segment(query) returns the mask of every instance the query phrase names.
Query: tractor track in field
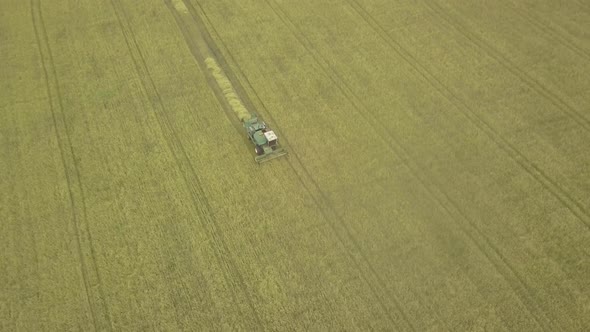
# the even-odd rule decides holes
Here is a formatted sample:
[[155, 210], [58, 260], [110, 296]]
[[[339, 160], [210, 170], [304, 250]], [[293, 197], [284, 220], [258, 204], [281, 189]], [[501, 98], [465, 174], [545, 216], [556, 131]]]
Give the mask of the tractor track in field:
[[[446, 88], [449, 92], [465, 109], [473, 115], [473, 123], [480, 128], [501, 148], [516, 161], [551, 193], [565, 206], [590, 230], [590, 217], [585, 208], [554, 180], [547, 175], [543, 170], [531, 161], [511, 143], [505, 139], [495, 129], [479, 116], [472, 112], [466, 103], [452, 93], [450, 89]], [[466, 27], [458, 23], [458, 19], [453, 20], [451, 16], [447, 13], [434, 1], [423, 1], [433, 13], [438, 15], [474, 44], [491, 56], [499, 63], [525, 82], [528, 76], [519, 69], [507, 59], [485, 42], [472, 34], [468, 33]], [[537, 81], [531, 78], [531, 79], [542, 87]], [[433, 3], [439, 10], [433, 8]], [[581, 125], [575, 118], [571, 118]], [[589, 130], [590, 127], [583, 127]], [[542, 95], [549, 96], [539, 92]]]
[[[374, 116], [375, 123], [370, 124], [375, 128], [381, 128], [384, 137], [389, 137], [396, 143], [393, 146], [389, 141], [384, 141], [391, 151], [402, 157], [408, 167], [414, 176], [451, 218], [457, 215], [470, 224], [478, 236], [474, 236], [468, 229], [459, 225], [459, 227], [497, 269], [502, 275], [514, 290], [513, 281], [509, 281], [510, 278], [506, 275], [506, 271], [498, 266], [498, 263], [493, 260], [487, 250], [481, 246], [482, 242], [487, 244], [490, 247], [513, 276], [517, 278], [521, 285], [530, 293], [530, 288], [515, 271], [505, 258], [491, 242], [457, 206], [443, 191], [439, 189], [439, 195], [435, 194], [429, 184], [433, 182], [421, 178], [418, 171], [420, 170], [425, 174], [424, 168], [419, 165], [409, 165], [411, 159], [399, 141], [388, 132]], [[321, 64], [318, 59], [321, 55], [314, 55], [316, 61], [324, 71], [341, 90], [342, 92], [349, 100], [359, 114], [365, 119], [365, 114], [371, 114], [359, 99], [333, 69], [327, 64]], [[313, 55], [312, 47], [307, 46], [306, 49]], [[479, 236], [485, 240], [480, 242], [474, 238]], [[450, 206], [460, 213], [452, 212], [448, 207]], [[332, 75], [326, 69], [327, 66], [331, 69]], [[534, 303], [530, 298], [527, 303]], [[365, 109], [364, 114], [359, 108]], [[440, 198], [442, 193], [445, 198]], [[335, 81], [341, 81], [340, 85]], [[515, 290], [517, 294], [522, 293]], [[522, 302], [524, 300], [520, 294]], [[534, 319], [534, 315], [529, 311]], [[296, 26], [291, 22], [294, 28]], [[349, 98], [353, 97], [354, 101]], [[305, 43], [300, 40], [303, 45]]]
[[[459, 109], [462, 111], [469, 120], [484, 132], [501, 148], [542, 185], [578, 218], [586, 228], [590, 228], [587, 213], [562, 189], [551, 179], [546, 176], [540, 169], [529, 161], [517, 150], [510, 143], [506, 142], [506, 146], [500, 142], [506, 141], [492, 128], [485, 122], [476, 115], [470, 114], [471, 110], [462, 100], [457, 97], [416, 59], [392, 38], [387, 33], [385, 29], [376, 21], [357, 3], [359, 8], [354, 8], [366, 12], [364, 18], [383, 39], [429, 83]], [[491, 243], [489, 239], [482, 233], [478, 230], [485, 239], [485, 242], [496, 251], [502, 261], [517, 278], [529, 294], [533, 294], [532, 290], [516, 272], [501, 253]], [[544, 328], [551, 325], [545, 323], [549, 322], [548, 318], [543, 316], [544, 325], [539, 321], [538, 317], [535, 317], [540, 326]], [[539, 308], [531, 297], [527, 302], [534, 307]], [[559, 191], [563, 192], [565, 197], [569, 198], [569, 202], [560, 195]], [[375, 26], [369, 22], [373, 20]], [[359, 15], [363, 16], [363, 14], [359, 12]], [[357, 2], [355, 0], [346, 0], [351, 1]], [[447, 197], [449, 201], [453, 201]], [[454, 207], [459, 211], [458, 207]]]
[[562, 203], [582, 224], [586, 228], [590, 231], [590, 217], [584, 207], [572, 197], [542, 170], [525, 156], [509, 142], [505, 139], [489, 124], [472, 110], [463, 100], [458, 97], [434, 75], [430, 71], [388, 34], [386, 30], [364, 9], [360, 6], [356, 0], [347, 0], [365, 21], [370, 26], [375, 30], [378, 35], [427, 82], [449, 101], [476, 127], [484, 133], [502, 150], [516, 162], [529, 174]]
[[422, 1], [431, 11], [445, 21], [474, 45], [491, 57], [498, 63], [523, 82], [531, 89], [551, 102], [556, 108], [569, 117], [581, 127], [590, 133], [590, 120], [560, 97], [556, 92], [552, 91], [536, 79], [520, 69], [518, 66], [487, 42], [476, 34], [456, 15], [451, 14], [436, 1]]
[[[211, 246], [218, 264], [223, 274], [224, 280], [232, 295], [234, 305], [241, 316], [245, 317], [242, 309], [237, 298], [238, 289], [243, 293], [244, 297], [258, 327], [262, 328], [262, 324], [259, 316], [255, 309], [250, 295], [247, 290], [243, 277], [238, 269], [233, 255], [223, 236], [223, 233], [217, 221], [211, 205], [206, 195], [199, 178], [182, 143], [168, 117], [166, 108], [152, 78], [145, 60], [127, 17], [126, 9], [118, 1], [110, 0], [111, 4], [114, 10], [119, 25], [141, 83], [145, 96], [149, 100], [160, 130], [175, 161], [191, 196], [191, 202], [198, 215], [203, 228], [214, 244]], [[237, 285], [233, 283], [231, 279], [237, 280]]]
[[[167, 290], [170, 301], [174, 304], [173, 308], [177, 324], [183, 324], [183, 319], [182, 314], [186, 315], [195, 312], [194, 301], [186, 297], [185, 289], [190, 289], [182, 279], [177, 267], [178, 257], [186, 258], [183, 262], [186, 267], [192, 271], [193, 275], [197, 275], [199, 279], [205, 283], [202, 271], [196, 266], [192, 255], [179, 255], [177, 254], [195, 248], [187, 238], [188, 233], [179, 230], [177, 223], [171, 223], [163, 227], [158, 227], [157, 235], [162, 241], [166, 242], [171, 238], [177, 240], [169, 242], [175, 249], [173, 254], [166, 255], [166, 257], [175, 257], [171, 260], [161, 259], [167, 263], [158, 264], [158, 268], [161, 276], [167, 276], [174, 272], [178, 279], [182, 281], [181, 287], [168, 287]], [[125, 235], [123, 238], [127, 252], [127, 257], [131, 257], [136, 256], [130, 252], [131, 245]], [[116, 203], [124, 201], [119, 191], [115, 190]], [[158, 253], [161, 255], [165, 253], [169, 253], [166, 246], [160, 246]], [[116, 223], [116, 227], [119, 234], [125, 233], [120, 223]], [[116, 174], [106, 162], [105, 166], [109, 174]], [[141, 99], [141, 103], [145, 106], [143, 109], [149, 108], [144, 99]], [[148, 123], [147, 128], [159, 131]], [[205, 296], [211, 303], [215, 302], [209, 297]], [[123, 213], [124, 208], [117, 204], [117, 205]], [[178, 325], [182, 329], [186, 329], [186, 326]], [[134, 117], [140, 122], [135, 112]], [[185, 308], [183, 313], [179, 312]], [[145, 137], [144, 132], [141, 136]], [[143, 317], [139, 320], [145, 320]], [[150, 287], [144, 286], [146, 289]], [[201, 292], [198, 296], [202, 296]], [[143, 278], [138, 279], [143, 281]], [[171, 280], [167, 277], [166, 280]], [[189, 247], [187, 250], [187, 243]]]
[[[542, 320], [546, 323], [546, 319], [540, 318], [529, 310], [531, 306], [542, 312], [535, 304], [535, 300], [528, 296], [533, 292], [528, 285], [520, 276], [492, 242], [458, 207], [456, 203], [445, 193], [441, 190], [439, 185], [420, 176], [420, 172], [428, 174], [419, 164], [411, 165], [412, 161], [407, 152], [395, 137], [393, 137], [369, 111], [352, 90], [324, 59], [325, 65], [318, 59], [323, 57], [306, 44], [311, 44], [304, 35], [292, 29], [297, 29], [292, 21], [285, 22], [287, 15], [283, 13], [285, 18], [281, 18], [300, 42], [314, 58], [316, 62], [324, 72], [333, 82], [354, 107], [355, 111], [365, 120], [368, 115], [374, 119], [374, 123], [369, 123], [372, 127], [379, 128], [384, 137], [388, 137], [393, 140], [394, 144], [389, 141], [384, 141], [389, 149], [400, 157], [414, 176], [451, 218], [452, 221], [456, 215], [469, 224], [468, 228], [456, 222], [458, 227], [471, 241], [505, 279], [513, 290], [519, 297], [539, 326], [543, 327]], [[482, 242], [494, 251], [491, 253], [482, 246]], [[430, 182], [435, 184], [438, 190], [431, 188]]]
[[[301, 161], [297, 153], [290, 146], [291, 151], [290, 155], [295, 159], [297, 165], [293, 165], [291, 158], [287, 158], [287, 163], [318, 208], [323, 217], [334, 233], [363, 280], [367, 284], [373, 295], [389, 320], [393, 324], [399, 329], [398, 321], [392, 316], [385, 303], [364, 271], [363, 264], [367, 267], [379, 287], [386, 291], [384, 283], [368, 260], [358, 243], [333, 206], [310, 173]], [[191, 3], [187, 2], [189, 12], [197, 24], [205, 31], [204, 35], [208, 40], [210, 48], [216, 56], [219, 63], [234, 86], [245, 104], [254, 110], [254, 104], [241, 84], [242, 79], [248, 86], [265, 111], [265, 117], [271, 121], [276, 129], [281, 133], [281, 128], [275, 120], [271, 113], [255, 90], [247, 77], [242, 71], [229, 49], [223, 42], [201, 5], [196, 0], [198, 11]], [[241, 79], [234, 74], [210, 35], [212, 31], [217, 37], [215, 41], [219, 42], [235, 66]], [[337, 230], [337, 223], [341, 225], [344, 230], [345, 234], [361, 257], [360, 263], [344, 240], [344, 236]], [[397, 310], [408, 326], [403, 329], [416, 331], [406, 313], [402, 310], [395, 296]], [[205, 20], [210, 23], [211, 31], [207, 31]], [[283, 136], [283, 141], [289, 146], [287, 137]], [[317, 194], [314, 193], [310, 186], [314, 188]]]
[[549, 36], [555, 41], [559, 43], [586, 60], [590, 60], [590, 53], [582, 47], [578, 46], [575, 42], [572, 41], [562, 33], [557, 30], [550, 28], [550, 23], [549, 23], [540, 17], [521, 8], [520, 5], [514, 3], [510, 0], [507, 0], [508, 4], [504, 5], [506, 6], [535, 28]]
[[[186, 234], [178, 230], [177, 223], [170, 223], [162, 227], [157, 227], [157, 234], [163, 243], [167, 241], [176, 248], [172, 254], [166, 251], [167, 246], [158, 246], [159, 254], [167, 253], [166, 257], [188, 257], [190, 261], [187, 265], [193, 274], [197, 274], [200, 280], [204, 280], [202, 271], [193, 264], [191, 255], [178, 255], [188, 248], [182, 244], [191, 243], [186, 240]], [[195, 308], [191, 299], [185, 297], [183, 291], [190, 288], [183, 282], [181, 287], [169, 287], [167, 290], [170, 295], [175, 295], [168, 298], [174, 303], [174, 312], [178, 324], [182, 324], [182, 319], [178, 313], [179, 309], [183, 306], [188, 306], [191, 313], [195, 312]], [[170, 275], [173, 270], [176, 274], [178, 280], [182, 280], [182, 276], [177, 273], [176, 265], [177, 259], [170, 260], [162, 259], [167, 261], [168, 264], [158, 264], [160, 275], [165, 276]], [[119, 203], [125, 201], [119, 190], [114, 190], [115, 201], [114, 205], [124, 214], [124, 207]], [[127, 236], [121, 236], [125, 245], [125, 257], [134, 257], [138, 255], [133, 252]], [[121, 222], [113, 223], [114, 231], [119, 234], [126, 234]], [[134, 266], [134, 270], [141, 276], [137, 279], [143, 282], [145, 278], [145, 274], [141, 270]], [[104, 166], [108, 174], [117, 174], [106, 162]], [[146, 317], [143, 312], [135, 313], [140, 316], [138, 321], [145, 321]], [[103, 160], [109, 157], [101, 153], [97, 152]], [[148, 285], [142, 283], [143, 289], [149, 289]], [[183, 299], [179, 305], [175, 299]], [[181, 329], [186, 329], [186, 326], [180, 326]], [[172, 237], [175, 241], [168, 241]], [[170, 262], [172, 262], [172, 268], [170, 268]], [[194, 247], [190, 246], [189, 251]], [[170, 237], [166, 237], [170, 233]]]
[[[74, 151], [67, 123], [57, 74], [41, 8], [40, 0], [31, 0], [30, 4], [32, 23], [46, 87], [57, 142], [67, 184], [69, 203], [72, 210], [71, 223], [75, 232], [76, 244], [76, 251], [80, 262], [79, 266], [85, 289], [85, 296], [94, 329], [105, 330], [113, 330], [109, 309], [105, 301], [106, 299], [100, 274], [98, 270], [96, 255], [88, 222], [85, 196], [81, 180], [77, 158]], [[98, 294], [94, 293], [93, 288], [95, 284], [98, 289]], [[90, 262], [86, 261], [85, 255], [90, 256]], [[90, 252], [84, 253], [85, 247]], [[98, 306], [103, 310], [99, 312]]]

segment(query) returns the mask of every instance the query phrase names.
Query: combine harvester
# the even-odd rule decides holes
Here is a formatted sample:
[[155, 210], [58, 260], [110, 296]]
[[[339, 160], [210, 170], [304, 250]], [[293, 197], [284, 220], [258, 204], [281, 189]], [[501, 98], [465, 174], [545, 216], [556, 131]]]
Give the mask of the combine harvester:
[[275, 131], [270, 130], [263, 121], [259, 121], [257, 116], [253, 115], [248, 119], [242, 121], [247, 131], [249, 140], [255, 145], [255, 151], [256, 155], [255, 160], [259, 163], [275, 159], [288, 153], [278, 144], [278, 138], [274, 132]]
[[213, 57], [207, 57], [205, 60], [206, 67], [212, 75], [221, 91], [225, 100], [232, 110], [242, 123], [247, 132], [248, 139], [255, 145], [256, 162], [261, 163], [275, 159], [288, 153], [279, 145], [277, 135], [267, 126], [265, 122], [261, 121], [256, 114], [251, 114], [245, 107], [237, 94], [230, 81], [224, 73]]

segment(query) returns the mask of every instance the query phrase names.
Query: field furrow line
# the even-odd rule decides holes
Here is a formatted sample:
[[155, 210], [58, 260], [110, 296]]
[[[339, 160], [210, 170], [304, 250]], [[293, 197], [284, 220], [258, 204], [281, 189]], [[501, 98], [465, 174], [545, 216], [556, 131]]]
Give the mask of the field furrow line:
[[585, 209], [579, 202], [574, 199], [554, 180], [549, 177], [535, 164], [528, 159], [515, 147], [500, 134], [487, 122], [470, 108], [462, 99], [457, 96], [422, 64], [387, 33], [387, 31], [360, 6], [356, 0], [348, 0], [350, 4], [354, 7], [359, 14], [397, 54], [409, 64], [419, 75], [457, 108], [470, 122], [484, 133], [502, 150], [515, 161], [529, 174], [535, 179], [563, 204], [582, 224], [586, 228], [590, 229], [590, 217]]
[[[80, 177], [78, 161], [74, 152], [65, 114], [57, 74], [41, 8], [40, 0], [31, 0], [30, 4], [33, 27], [39, 52], [46, 87], [58, 146], [67, 184], [69, 201], [72, 211], [71, 222], [75, 232], [77, 256], [80, 262], [80, 270], [85, 289], [85, 295], [94, 330], [112, 330], [112, 324], [97, 263], [95, 251], [91, 234], [88, 223], [84, 192]], [[98, 294], [93, 290], [98, 287]]]
[[517, 13], [522, 19], [526, 21], [537, 29], [548, 35], [554, 40], [558, 42], [569, 49], [573, 52], [586, 59], [586, 60], [590, 60], [590, 53], [586, 50], [579, 46], [557, 30], [550, 28], [550, 24], [540, 17], [534, 14], [529, 11], [522, 9], [519, 4], [516, 4], [510, 0], [508, 0], [509, 4], [508, 5], [512, 11]]
[[[328, 213], [333, 214], [338, 223], [344, 230], [347, 236], [354, 245], [354, 249], [360, 254], [364, 264], [368, 266], [378, 283], [378, 285], [381, 289], [388, 290], [382, 278], [372, 265], [356, 239], [341, 217], [336, 211], [332, 204], [315, 179], [299, 159], [297, 158], [298, 163], [305, 175], [312, 183], [313, 187], [319, 194], [319, 199], [314, 197], [317, 201], [319, 207], [323, 210], [322, 206], [325, 205], [328, 207], [328, 212], [321, 211], [328, 221]], [[317, 64], [326, 72], [318, 60], [316, 52], [303, 41], [304, 37], [297, 27], [280, 7], [273, 1], [264, 0], [266, 4], [288, 29], [291, 33], [312, 57]], [[394, 301], [395, 307], [410, 328], [415, 331], [416, 328], [410, 319], [403, 305], [396, 294], [388, 291], [392, 300]], [[390, 320], [398, 324], [390, 315], [388, 310], [384, 303], [381, 305], [384, 311], [388, 313]], [[338, 234], [335, 222], [332, 227], [334, 232], [339, 236], [339, 240], [345, 245], [343, 240]], [[328, 76], [338, 87], [339, 85], [328, 74]], [[375, 298], [379, 298], [375, 290], [373, 290]], [[355, 265], [360, 266], [355, 260]], [[263, 102], [259, 97], [261, 104]]]
[[[405, 326], [401, 327], [398, 320], [394, 318], [384, 302], [374, 283], [382, 289], [386, 289], [383, 281], [369, 261], [357, 241], [336, 211], [318, 184], [300, 159], [296, 151], [291, 145], [290, 149], [292, 158], [287, 158], [287, 162], [302, 185], [314, 202], [324, 219], [336, 235], [338, 240], [355, 266], [364, 282], [366, 283], [388, 319], [400, 330], [415, 330], [406, 313], [402, 310], [398, 300], [394, 297], [399, 315], [405, 322]], [[240, 82], [244, 82], [263, 108], [265, 116], [272, 122], [274, 127], [281, 133], [282, 129], [262, 100], [247, 77], [239, 66], [231, 52], [225, 44], [201, 5], [197, 2], [198, 9], [188, 2], [187, 6], [194, 18], [204, 26], [203, 20], [208, 21], [211, 31], [205, 30], [208, 34], [215, 33], [217, 44], [210, 39], [212, 51], [217, 55], [219, 63], [235, 86], [244, 102], [253, 107], [253, 103]], [[220, 45], [238, 72], [234, 73], [230, 68], [225, 58], [221, 56], [222, 52], [218, 49]], [[349, 239], [354, 248], [361, 257], [361, 263], [345, 242], [345, 238]], [[339, 233], [337, 223], [344, 229], [344, 235]], [[286, 146], [290, 146], [287, 138], [284, 134], [282, 139], [286, 144]], [[363, 271], [369, 270], [375, 282]]]
[[203, 228], [213, 243], [211, 247], [224, 277], [225, 283], [230, 290], [234, 305], [242, 317], [246, 316], [238, 300], [238, 291], [244, 296], [251, 315], [255, 320], [258, 327], [263, 327], [260, 318], [254, 307], [253, 302], [245, 284], [244, 279], [237, 266], [234, 256], [226, 242], [213, 210], [194, 167], [168, 116], [168, 112], [151, 76], [146, 62], [132, 29], [125, 9], [119, 1], [111, 0], [111, 3], [137, 73], [140, 79], [144, 94], [150, 102], [150, 107], [153, 111], [161, 132], [174, 159], [190, 194], [192, 204], [198, 215]]
[[458, 32], [478, 47], [483, 50], [498, 63], [508, 70], [511, 73], [522, 81], [530, 88], [550, 101], [556, 108], [564, 113], [586, 130], [590, 132], [590, 119], [579, 112], [553, 91], [546, 87], [539, 81], [522, 70], [509, 59], [491, 45], [471, 31], [457, 16], [453, 17], [448, 11], [441, 7], [439, 3], [435, 1], [423, 1], [424, 4], [435, 14], [442, 18]]
[[[423, 178], [419, 174], [428, 174], [422, 166], [412, 160], [409, 153], [399, 142], [368, 109], [360, 100], [361, 100], [338, 74], [321, 55], [315, 53], [313, 45], [305, 47], [313, 56], [326, 75], [330, 77], [333, 82], [354, 107], [355, 111], [364, 119], [372, 118], [370, 125], [375, 128], [379, 128], [381, 132], [381, 137], [389, 137], [393, 142], [393, 144], [387, 140], [383, 140], [390, 150], [399, 156], [411, 171], [413, 175], [430, 194], [435, 200], [447, 213], [453, 221], [455, 216], [459, 215], [463, 220], [468, 222], [478, 236], [474, 236], [468, 229], [459, 224], [458, 226], [498, 270], [514, 289], [516, 287], [508, 281], [516, 278], [525, 289], [528, 289], [528, 285], [524, 281], [508, 263], [505, 258], [477, 226], [470, 220], [465, 215], [458, 207], [456, 203], [447, 196], [443, 191], [434, 189], [430, 184], [435, 182]], [[507, 268], [502, 268], [497, 262], [480, 243], [486, 243], [493, 251]], [[312, 45], [301, 32], [300, 42]], [[485, 239], [483, 241], [474, 240], [476, 237]], [[449, 206], [460, 213], [452, 212]], [[506, 269], [513, 277], [506, 274]], [[525, 304], [534, 302], [529, 300]], [[520, 288], [517, 283], [516, 288]]]
[[[554, 180], [547, 175], [542, 169], [529, 160], [512, 144], [508, 141], [490, 125], [477, 115], [461, 100], [457, 97], [453, 96], [470, 113], [474, 115], [474, 123], [484, 129], [490, 138], [500, 147], [514, 159], [518, 161], [524, 169], [534, 177], [565, 206], [590, 230], [590, 217], [585, 208]], [[507, 69], [517, 76], [521, 78], [526, 82], [528, 75], [520, 70], [509, 60], [505, 58], [482, 40], [467, 31], [470, 30], [458, 23], [459, 18], [453, 19], [436, 1], [423, 1], [431, 10], [431, 11], [440, 16], [474, 44], [484, 50]], [[432, 7], [433, 5], [439, 8], [439, 11]], [[446, 88], [449, 93], [452, 93], [450, 89]], [[535, 88], [531, 84], [530, 88]], [[542, 91], [540, 94], [545, 95]]]
[[[531, 289], [516, 272], [501, 253], [475, 224], [460, 210], [455, 202], [445, 193], [439, 189], [434, 189], [431, 184], [439, 185], [430, 180], [424, 178], [420, 174], [428, 174], [422, 166], [412, 160], [409, 153], [399, 142], [382, 124], [368, 109], [360, 100], [361, 100], [331, 66], [314, 49], [310, 42], [301, 32], [293, 31], [293, 33], [299, 35], [298, 38], [302, 44], [309, 44], [306, 48], [324, 72], [341, 91], [354, 108], [356, 112], [374, 128], [378, 128], [381, 133], [380, 137], [389, 137], [391, 141], [383, 139], [388, 149], [400, 157], [404, 162], [413, 175], [430, 194], [433, 199], [442, 207], [453, 220], [456, 215], [469, 224], [469, 228], [457, 223], [459, 227], [497, 269], [521, 298], [524, 305], [534, 307], [532, 299], [528, 298]], [[480, 244], [485, 243], [492, 249], [493, 255]], [[286, 24], [296, 27], [292, 22]]]

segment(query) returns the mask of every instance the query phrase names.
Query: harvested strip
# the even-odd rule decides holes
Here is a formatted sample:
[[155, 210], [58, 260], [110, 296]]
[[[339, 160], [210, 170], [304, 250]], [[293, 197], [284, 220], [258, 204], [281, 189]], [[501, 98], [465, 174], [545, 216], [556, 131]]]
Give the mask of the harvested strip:
[[218, 85], [221, 89], [226, 99], [234, 112], [238, 117], [240, 121], [244, 121], [250, 119], [251, 115], [243, 104], [229, 80], [213, 57], [209, 57], [205, 59], [205, 61], [207, 67], [211, 72], [215, 79]]
[[182, 0], [172, 0], [174, 7], [177, 11], [183, 14], [188, 14], [188, 10], [186, 6]]

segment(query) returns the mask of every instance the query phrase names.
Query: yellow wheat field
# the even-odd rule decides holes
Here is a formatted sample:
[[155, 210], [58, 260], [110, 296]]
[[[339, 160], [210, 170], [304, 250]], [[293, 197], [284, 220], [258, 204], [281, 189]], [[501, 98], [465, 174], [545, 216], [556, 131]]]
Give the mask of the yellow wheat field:
[[[0, 0], [0, 331], [590, 331], [590, 8], [587, 0], [423, 0], [154, 0], [74, 1]], [[260, 112], [289, 148], [289, 156], [257, 165], [245, 128], [238, 123]]]

